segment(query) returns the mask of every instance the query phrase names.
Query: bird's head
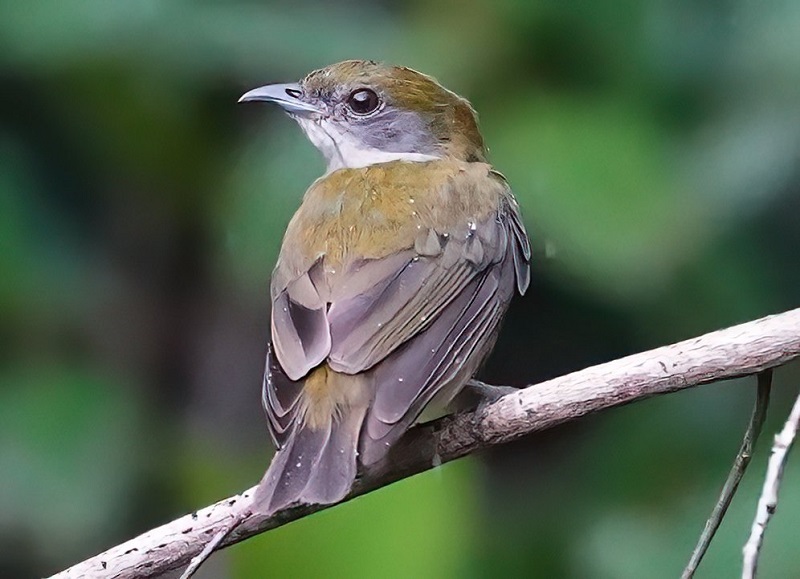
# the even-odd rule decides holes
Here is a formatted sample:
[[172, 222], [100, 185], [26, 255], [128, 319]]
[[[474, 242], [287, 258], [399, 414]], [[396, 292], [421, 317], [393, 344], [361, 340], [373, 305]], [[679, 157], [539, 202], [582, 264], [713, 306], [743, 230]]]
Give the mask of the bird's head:
[[485, 148], [477, 123], [476, 115], [469, 102], [443, 87], [433, 78], [407, 68], [387, 65], [371, 61], [353, 60], [337, 63], [311, 73], [298, 83], [269, 85], [254, 89], [244, 94], [239, 101], [266, 101], [276, 103], [298, 122], [307, 136], [326, 158], [329, 171], [347, 167], [352, 168], [395, 160], [422, 161], [444, 158], [453, 158], [465, 161], [485, 161]]

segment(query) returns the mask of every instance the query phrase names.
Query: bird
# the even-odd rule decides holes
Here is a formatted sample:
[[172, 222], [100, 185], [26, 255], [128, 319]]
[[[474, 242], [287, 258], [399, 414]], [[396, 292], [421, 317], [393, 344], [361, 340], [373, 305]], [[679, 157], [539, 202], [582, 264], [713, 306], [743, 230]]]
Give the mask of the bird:
[[390, 457], [390, 451], [426, 409], [446, 406], [471, 380], [495, 344], [502, 318], [515, 294], [524, 294], [529, 284], [531, 248], [517, 202], [505, 178], [491, 166], [472, 104], [429, 76], [408, 68], [369, 60], [347, 60], [313, 71], [297, 83], [264, 85], [243, 94], [239, 102], [265, 101], [280, 106], [298, 125], [327, 162], [326, 172], [310, 185], [288, 225], [270, 282], [271, 326], [261, 398], [276, 453], [254, 493], [252, 510], [268, 515], [298, 504], [333, 504], [347, 497], [359, 473]]

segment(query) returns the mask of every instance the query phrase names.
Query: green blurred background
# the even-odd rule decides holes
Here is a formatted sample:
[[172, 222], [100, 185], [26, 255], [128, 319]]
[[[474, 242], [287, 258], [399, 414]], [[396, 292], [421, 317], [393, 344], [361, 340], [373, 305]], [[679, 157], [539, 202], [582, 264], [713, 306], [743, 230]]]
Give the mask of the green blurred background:
[[[257, 482], [272, 453], [258, 400], [268, 326], [268, 280], [285, 226], [308, 183], [323, 171], [323, 161], [290, 120], [275, 108], [236, 105], [239, 94], [261, 83], [296, 80], [312, 69], [346, 58], [376, 58], [424, 70], [474, 102], [496, 167], [507, 175], [518, 196], [536, 249], [532, 289], [515, 303], [494, 356], [483, 373], [487, 381], [520, 386], [606, 360], [800, 305], [800, 1], [674, 0], [288, 2], [156, 0], [0, 0], [0, 514], [0, 578], [40, 577]], [[444, 467], [263, 535], [215, 555], [200, 577], [463, 578], [502, 577], [640, 579], [679, 576], [737, 449], [754, 393], [754, 379], [717, 384], [613, 410]], [[771, 436], [785, 416], [800, 381], [798, 364], [779, 369], [770, 420], [748, 476], [698, 577], [735, 577], [762, 479]], [[763, 552], [763, 577], [799, 577], [800, 456], [789, 464], [779, 509]]]

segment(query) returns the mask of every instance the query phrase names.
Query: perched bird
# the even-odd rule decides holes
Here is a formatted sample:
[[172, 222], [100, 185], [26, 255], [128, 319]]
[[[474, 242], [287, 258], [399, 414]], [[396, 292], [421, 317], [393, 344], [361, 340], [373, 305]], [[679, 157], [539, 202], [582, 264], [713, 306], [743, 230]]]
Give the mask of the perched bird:
[[278, 105], [293, 118], [327, 160], [327, 172], [310, 186], [287, 229], [271, 283], [272, 312], [271, 337], [262, 395], [272, 437], [278, 450], [255, 494], [253, 508], [268, 515], [293, 503], [326, 504], [340, 501], [350, 491], [358, 471], [380, 460], [430, 403], [446, 403], [471, 379], [494, 345], [500, 323], [516, 290], [523, 294], [529, 283], [530, 246], [516, 202], [505, 179], [489, 165], [474, 110], [468, 102], [425, 75], [412, 69], [353, 59], [309, 73], [300, 83], [267, 85], [247, 92], [239, 101], [268, 101]]

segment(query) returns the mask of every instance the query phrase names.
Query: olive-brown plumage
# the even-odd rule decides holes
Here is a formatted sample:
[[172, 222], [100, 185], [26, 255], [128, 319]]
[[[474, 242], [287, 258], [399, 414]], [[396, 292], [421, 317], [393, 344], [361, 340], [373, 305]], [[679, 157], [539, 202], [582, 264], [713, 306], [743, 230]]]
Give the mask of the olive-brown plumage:
[[242, 100], [269, 100], [284, 107], [327, 158], [330, 171], [311, 185], [288, 227], [272, 280], [272, 338], [264, 384], [263, 401], [278, 451], [254, 498], [254, 508], [268, 514], [292, 503], [330, 503], [342, 499], [349, 492], [359, 467], [378, 462], [432, 400], [447, 402], [471, 378], [494, 344], [499, 324], [515, 291], [524, 292], [528, 284], [530, 248], [516, 203], [504, 178], [488, 165], [474, 113], [467, 102], [421, 73], [366, 61], [347, 61], [310, 74], [300, 85], [275, 85], [248, 92]]

